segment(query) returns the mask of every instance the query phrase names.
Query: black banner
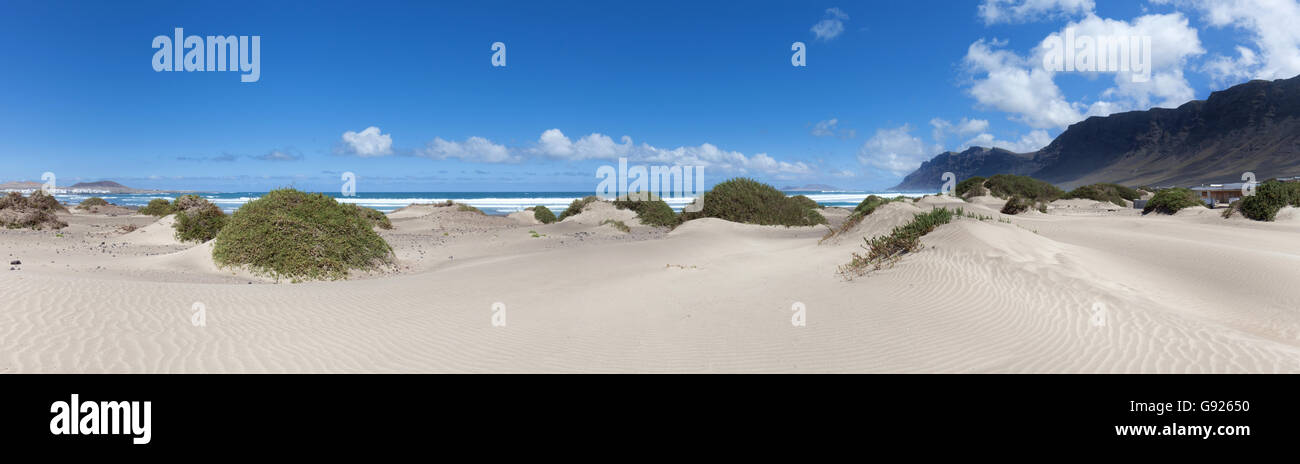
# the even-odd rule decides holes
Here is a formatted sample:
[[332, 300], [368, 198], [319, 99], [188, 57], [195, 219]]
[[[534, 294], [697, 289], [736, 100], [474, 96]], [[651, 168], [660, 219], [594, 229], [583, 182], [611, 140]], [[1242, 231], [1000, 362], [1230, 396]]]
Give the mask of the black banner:
[[1291, 441], [1300, 431], [1294, 376], [1009, 375], [734, 376], [190, 375], [19, 375], [0, 378], [7, 409], [1, 421], [5, 449], [80, 450], [138, 453], [218, 447], [223, 450], [280, 448], [325, 451], [347, 448], [397, 450], [427, 447], [490, 449], [504, 442], [554, 448], [582, 441], [669, 446], [720, 439], [719, 434], [746, 436], [772, 446], [860, 446], [854, 443], [1029, 443], [1074, 446], [1128, 447], [1175, 451], [1233, 448]]

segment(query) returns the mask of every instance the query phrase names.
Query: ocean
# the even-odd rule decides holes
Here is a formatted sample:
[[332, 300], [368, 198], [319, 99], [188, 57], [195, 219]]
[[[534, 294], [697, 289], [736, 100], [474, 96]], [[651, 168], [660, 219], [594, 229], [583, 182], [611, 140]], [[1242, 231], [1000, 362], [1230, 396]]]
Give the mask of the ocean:
[[[436, 203], [448, 200], [473, 206], [491, 215], [504, 215], [538, 205], [545, 206], [557, 214], [563, 211], [573, 200], [594, 194], [590, 192], [358, 192], [355, 196], [344, 197], [338, 192], [326, 193], [342, 202], [353, 203], [387, 213], [414, 203]], [[826, 191], [822, 192], [788, 191], [787, 195], [804, 195], [825, 206], [854, 207], [870, 194], [891, 197], [900, 195], [914, 197], [931, 194], [935, 192], [886, 193], [859, 191]], [[54, 194], [59, 201], [75, 205], [87, 198], [98, 196], [111, 203], [123, 206], [144, 206], [151, 200], [157, 198], [171, 199], [178, 195], [140, 194]], [[264, 192], [230, 192], [226, 193], [197, 193], [230, 214], [244, 204], [261, 196]], [[693, 201], [692, 197], [664, 198], [674, 210], [680, 212], [683, 207]]]

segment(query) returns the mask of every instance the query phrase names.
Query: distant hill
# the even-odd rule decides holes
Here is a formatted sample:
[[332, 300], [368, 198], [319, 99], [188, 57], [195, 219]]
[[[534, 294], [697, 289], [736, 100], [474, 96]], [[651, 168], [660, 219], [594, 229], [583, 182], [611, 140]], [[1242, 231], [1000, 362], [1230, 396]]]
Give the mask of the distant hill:
[[1253, 81], [1212, 93], [1207, 100], [1190, 102], [1173, 109], [1158, 108], [1089, 118], [1071, 126], [1046, 147], [1034, 153], [1013, 154], [1004, 150], [976, 148], [958, 154], [944, 153], [925, 163], [892, 189], [899, 190], [931, 190], [941, 187], [943, 172], [953, 172], [960, 179], [997, 173], [1029, 175], [1067, 188], [1099, 182], [1111, 182], [1133, 186], [1193, 185], [1208, 182], [1239, 182], [1243, 172], [1254, 172], [1259, 179], [1300, 175], [1300, 76], [1289, 79], [1270, 81]]
[[[140, 193], [190, 193], [186, 191], [154, 190], [137, 189], [123, 185], [114, 181], [105, 180], [93, 182], [81, 182], [68, 186], [56, 185], [55, 193], [61, 193], [66, 192], [77, 193], [135, 194]], [[13, 181], [0, 184], [0, 191], [9, 190], [31, 190], [40, 189], [44, 183], [28, 181]]]

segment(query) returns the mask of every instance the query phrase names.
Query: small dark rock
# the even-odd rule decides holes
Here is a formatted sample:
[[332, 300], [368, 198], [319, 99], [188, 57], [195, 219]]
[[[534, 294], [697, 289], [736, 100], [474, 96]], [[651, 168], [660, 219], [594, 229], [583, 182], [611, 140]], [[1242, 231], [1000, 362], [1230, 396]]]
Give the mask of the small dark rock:
[[10, 262], [10, 265], [20, 265], [22, 264], [20, 260], [14, 260]]

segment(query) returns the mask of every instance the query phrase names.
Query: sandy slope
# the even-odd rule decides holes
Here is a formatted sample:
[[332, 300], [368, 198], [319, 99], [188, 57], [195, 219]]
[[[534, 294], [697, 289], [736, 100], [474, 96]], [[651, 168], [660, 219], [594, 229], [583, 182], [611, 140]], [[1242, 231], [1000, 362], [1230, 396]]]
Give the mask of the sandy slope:
[[[819, 244], [826, 227], [788, 228], [745, 225], [710, 219], [692, 221], [670, 232], [638, 225], [625, 234], [599, 222], [627, 212], [600, 207], [559, 224], [540, 225], [425, 205], [390, 214], [395, 229], [381, 233], [396, 248], [398, 271], [346, 281], [276, 284], [206, 266], [204, 245], [164, 244], [156, 230], [131, 238], [94, 221], [133, 221], [144, 226], [153, 218], [77, 217], [61, 239], [49, 232], [0, 231], [0, 254], [25, 261], [20, 270], [0, 272], [0, 372], [1200, 372], [1300, 372], [1300, 287], [1293, 284], [1300, 265], [1300, 221], [1292, 210], [1280, 222], [1267, 224], [1203, 214], [1151, 217], [1079, 204], [1004, 219], [994, 201], [968, 203], [935, 197], [886, 205], [843, 236]], [[847, 282], [834, 272], [869, 235], [881, 234], [934, 206], [960, 207], [993, 220], [960, 219], [923, 238], [926, 247], [889, 269]], [[791, 326], [792, 307], [797, 302], [806, 307], [807, 327]], [[206, 307], [207, 327], [190, 324], [196, 301]], [[506, 326], [492, 326], [493, 304], [505, 304]], [[826, 217], [842, 222], [846, 211], [827, 209]]]

